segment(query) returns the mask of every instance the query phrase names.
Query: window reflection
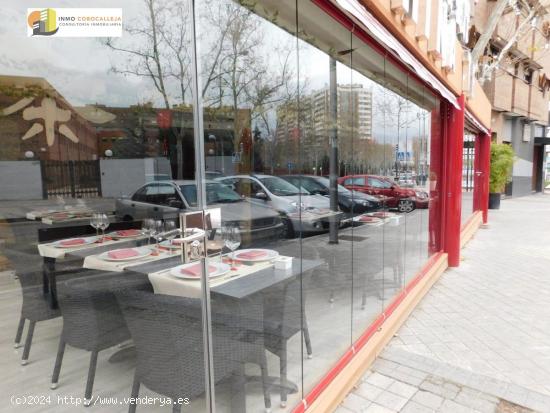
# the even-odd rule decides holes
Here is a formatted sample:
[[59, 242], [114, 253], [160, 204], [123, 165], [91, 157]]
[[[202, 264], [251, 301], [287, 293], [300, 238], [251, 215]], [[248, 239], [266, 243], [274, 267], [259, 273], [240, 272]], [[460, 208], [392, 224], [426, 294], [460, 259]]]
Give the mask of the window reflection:
[[[246, 2], [207, 0], [196, 3], [195, 28], [190, 27], [192, 10], [187, 0], [122, 2], [129, 19], [125, 37], [105, 40], [59, 39], [39, 50], [32, 39], [8, 36], [37, 53], [13, 56], [14, 65], [0, 64], [0, 131], [5, 142], [0, 149], [0, 164], [9, 181], [0, 204], [16, 212], [1, 251], [19, 276], [24, 300], [40, 300], [59, 327], [72, 317], [90, 317], [70, 310], [77, 290], [89, 306], [108, 303], [97, 319], [103, 329], [113, 325], [133, 340], [138, 353], [123, 370], [99, 357], [96, 370], [110, 369], [110, 377], [95, 388], [68, 387], [78, 393], [113, 391], [118, 396], [158, 394], [173, 398], [188, 390], [192, 411], [207, 411], [205, 378], [212, 372], [216, 409], [222, 411], [257, 411], [276, 403], [292, 408], [304, 397], [417, 273], [439, 246], [436, 224], [439, 220], [439, 110], [435, 96], [310, 2]], [[213, 371], [204, 369], [204, 341], [201, 308], [205, 303], [199, 279], [203, 268], [191, 259], [203, 245], [212, 313]], [[186, 245], [176, 228], [181, 213], [197, 213], [182, 229], [196, 230], [207, 222], [200, 207], [220, 210], [216, 225], [206, 225], [203, 244]], [[46, 376], [54, 368], [59, 334], [35, 336], [46, 363], [29, 367]], [[193, 90], [192, 29], [196, 35], [201, 90]], [[107, 242], [95, 238], [95, 213], [108, 215]], [[69, 358], [63, 362], [85, 379], [91, 368], [88, 360]], [[171, 383], [156, 373], [160, 365], [170, 370]], [[22, 301], [6, 289], [14, 309]], [[61, 58], [43, 60], [49, 52]], [[184, 375], [193, 385], [179, 383]], [[35, 282], [27, 287], [27, 272]], [[26, 212], [39, 219], [26, 221]], [[244, 382], [258, 382], [259, 386], [244, 386]], [[203, 187], [206, 206], [200, 201]], [[205, 146], [198, 159], [196, 149]]]

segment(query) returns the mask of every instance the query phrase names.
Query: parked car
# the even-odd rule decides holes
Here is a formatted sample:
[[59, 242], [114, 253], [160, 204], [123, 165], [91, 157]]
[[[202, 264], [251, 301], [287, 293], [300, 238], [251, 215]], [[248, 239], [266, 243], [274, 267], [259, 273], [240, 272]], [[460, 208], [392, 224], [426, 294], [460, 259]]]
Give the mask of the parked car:
[[[194, 181], [163, 181], [150, 183], [141, 187], [129, 197], [121, 198], [116, 200], [116, 215], [119, 220], [140, 220], [146, 218], [164, 219], [177, 218], [181, 212], [197, 210], [197, 189]], [[284, 236], [284, 227], [280, 215], [269, 207], [256, 204], [246, 200], [226, 186], [218, 182], [212, 181], [206, 181], [206, 195], [208, 207], [220, 207], [222, 223], [231, 223], [240, 227], [244, 235], [248, 232], [249, 236], [243, 236], [244, 240], [257, 243], [263, 241], [275, 240]]]
[[401, 212], [410, 212], [417, 208], [427, 208], [429, 204], [429, 196], [424, 190], [404, 188], [397, 184], [390, 178], [372, 175], [349, 175], [339, 178], [339, 183], [350, 190], [361, 192], [374, 196], [381, 197], [388, 208], [396, 208]]
[[303, 188], [299, 188], [279, 177], [267, 175], [236, 175], [217, 180], [229, 186], [235, 191], [259, 205], [266, 205], [277, 211], [282, 215], [287, 237], [292, 237], [297, 233], [316, 233], [328, 230], [330, 217], [336, 216], [339, 223], [342, 216], [340, 212], [331, 211], [329, 200], [321, 195], [312, 195]]
[[[381, 203], [379, 199], [371, 195], [355, 191], [351, 191], [338, 184], [337, 188], [338, 194], [338, 208], [349, 216], [377, 210], [381, 207]], [[329, 187], [330, 183], [329, 179], [321, 176], [303, 175], [286, 175], [280, 177], [296, 186], [300, 186], [307, 190], [310, 194], [316, 194], [329, 197], [330, 193]]]
[[211, 180], [216, 180], [216, 179], [224, 177], [223, 173], [218, 171], [205, 171], [205, 178]]
[[170, 175], [166, 174], [146, 174], [145, 177], [145, 182], [147, 183], [157, 181], [170, 181], [171, 179]]

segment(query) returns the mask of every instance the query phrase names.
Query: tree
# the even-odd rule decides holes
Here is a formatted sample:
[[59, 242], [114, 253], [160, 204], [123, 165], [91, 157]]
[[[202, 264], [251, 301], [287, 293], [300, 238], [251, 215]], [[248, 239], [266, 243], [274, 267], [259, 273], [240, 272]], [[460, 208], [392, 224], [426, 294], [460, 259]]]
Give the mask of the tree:
[[[508, 0], [498, 0], [493, 8], [482, 34], [480, 34], [472, 48], [471, 55], [471, 76], [476, 76], [482, 83], [491, 78], [492, 74], [500, 65], [503, 60], [510, 56], [508, 51], [532, 30], [536, 30], [541, 16], [546, 14], [545, 8], [537, 2], [532, 3], [525, 0], [512, 1]], [[510, 33], [505, 43], [494, 57], [488, 50], [490, 42], [497, 25], [502, 22], [502, 16], [512, 12], [516, 14], [517, 21]], [[550, 33], [547, 30], [542, 32], [548, 43]], [[517, 62], [510, 62], [513, 65]], [[482, 59], [486, 61], [481, 63]], [[484, 56], [488, 58], [483, 59]]]
[[[141, 0], [145, 7], [145, 21], [135, 21], [128, 24], [125, 29], [130, 35], [131, 42], [125, 42], [123, 38], [119, 39], [109, 38], [103, 43], [113, 51], [126, 56], [126, 61], [121, 64], [112, 66], [111, 71], [127, 76], [145, 77], [151, 80], [156, 90], [161, 96], [165, 109], [169, 109], [185, 104], [191, 79], [190, 68], [190, 58], [188, 51], [191, 46], [188, 30], [190, 22], [190, 11], [186, 2], [163, 0]], [[182, 145], [184, 133], [183, 123], [184, 117], [180, 116], [180, 127], [175, 130], [177, 145], [177, 179], [183, 179], [183, 150]], [[176, 80], [178, 93], [171, 93], [173, 89], [170, 85], [170, 80]]]

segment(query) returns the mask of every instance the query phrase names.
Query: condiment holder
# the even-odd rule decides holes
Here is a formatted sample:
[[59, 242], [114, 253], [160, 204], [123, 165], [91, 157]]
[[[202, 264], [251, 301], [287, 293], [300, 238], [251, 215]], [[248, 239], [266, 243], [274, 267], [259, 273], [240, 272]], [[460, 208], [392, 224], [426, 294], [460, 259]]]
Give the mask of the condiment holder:
[[275, 269], [282, 270], [288, 270], [292, 268], [292, 257], [282, 256], [278, 256], [274, 261], [274, 265]]

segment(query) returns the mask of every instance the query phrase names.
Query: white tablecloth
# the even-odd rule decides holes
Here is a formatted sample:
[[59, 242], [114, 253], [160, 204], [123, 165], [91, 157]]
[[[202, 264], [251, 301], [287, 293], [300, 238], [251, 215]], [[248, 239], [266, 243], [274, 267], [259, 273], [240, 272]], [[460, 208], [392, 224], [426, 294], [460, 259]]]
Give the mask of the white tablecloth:
[[[115, 249], [117, 244], [134, 240], [139, 240], [144, 238], [140, 236], [135, 238], [121, 238], [116, 240], [112, 239], [106, 240], [101, 243], [96, 243], [81, 245], [71, 248], [58, 248], [55, 246], [58, 241], [53, 242], [49, 243], [38, 244], [38, 249], [40, 256], [45, 257], [51, 258], [60, 259], [64, 258], [67, 253], [74, 251], [93, 248], [106, 246], [113, 245], [113, 249]], [[79, 238], [87, 239], [93, 237], [74, 237]]]
[[[148, 277], [156, 294], [161, 294], [194, 298], [200, 298], [201, 294], [201, 284], [200, 280], [187, 280], [174, 277], [170, 273], [170, 269], [149, 274]], [[258, 271], [275, 266], [272, 262], [263, 262], [252, 265], [239, 264], [236, 270], [232, 270], [225, 275], [210, 280], [210, 288], [221, 285], [230, 281], [253, 274]]]
[[[99, 258], [100, 254], [87, 256], [84, 260], [83, 268], [115, 272], [121, 272], [126, 268], [135, 265], [139, 265], [176, 256], [177, 256], [181, 253], [177, 250], [173, 252], [163, 250], [157, 255], [150, 255], [140, 259], [121, 261], [107, 261]], [[152, 245], [151, 248], [155, 248]]]

